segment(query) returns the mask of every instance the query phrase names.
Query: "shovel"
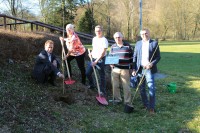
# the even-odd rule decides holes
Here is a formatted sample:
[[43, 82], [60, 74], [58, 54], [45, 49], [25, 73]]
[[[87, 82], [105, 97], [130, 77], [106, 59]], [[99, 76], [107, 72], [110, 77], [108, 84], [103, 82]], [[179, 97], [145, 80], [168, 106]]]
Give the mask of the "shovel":
[[[69, 73], [69, 69], [67, 60], [65, 60], [66, 68], [67, 66], [68, 79], [63, 81], [65, 82], [63, 83], [68, 84], [74, 84], [75, 82], [75, 80], [72, 80]], [[65, 53], [63, 41], [61, 39], [62, 51], [62, 58], [64, 56], [65, 58], [66, 54]]]
[[[95, 76], [96, 81], [98, 90], [98, 95], [96, 97], [97, 101], [103, 105], [108, 105], [108, 103], [105, 97], [101, 96], [100, 93], [100, 89], [98, 80], [96, 71], [94, 67], [95, 66], [91, 66], [93, 67], [93, 69]], [[88, 48], [89, 57], [92, 63], [91, 53], [90, 55], [90, 51]]]
[[[145, 80], [144, 77], [146, 73], [147, 69], [145, 69], [144, 73], [141, 78], [139, 83], [138, 84], [136, 89], [135, 94], [133, 97], [132, 102], [133, 103], [134, 98], [135, 100], [136, 94], [139, 88], [144, 81]], [[158, 45], [157, 45], [155, 50], [154, 51], [154, 52], [149, 62], [151, 62], [153, 58], [158, 47]]]

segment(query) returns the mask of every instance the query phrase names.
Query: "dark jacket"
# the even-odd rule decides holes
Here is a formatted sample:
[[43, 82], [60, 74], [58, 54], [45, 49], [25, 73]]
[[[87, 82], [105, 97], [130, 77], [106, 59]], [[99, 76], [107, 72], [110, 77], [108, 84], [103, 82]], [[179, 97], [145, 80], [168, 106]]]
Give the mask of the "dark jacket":
[[[158, 42], [150, 39], [149, 42], [149, 60], [152, 64], [153, 62], [153, 65], [151, 69], [152, 74], [153, 73], [156, 73], [157, 71], [157, 67], [156, 65], [159, 61], [161, 59], [160, 52], [158, 44]], [[135, 46], [133, 57], [133, 69], [137, 70], [136, 71], [141, 67], [142, 53], [142, 40], [140, 41], [138, 41]], [[156, 49], [155, 55], [154, 53], [153, 59], [152, 56], [153, 54]], [[157, 46], [157, 50], [156, 48]], [[150, 59], [152, 58], [152, 60]]]
[[32, 73], [32, 77], [36, 79], [38, 82], [43, 83], [47, 81], [44, 81], [48, 79], [46, 78], [51, 74], [52, 76], [56, 76], [56, 75], [59, 71], [57, 66], [57, 68], [52, 64], [53, 60], [56, 60], [59, 67], [59, 63], [56, 58], [56, 57], [52, 52], [51, 57], [51, 63], [49, 60], [47, 52], [44, 50], [42, 50], [38, 56], [37, 54], [35, 65]]

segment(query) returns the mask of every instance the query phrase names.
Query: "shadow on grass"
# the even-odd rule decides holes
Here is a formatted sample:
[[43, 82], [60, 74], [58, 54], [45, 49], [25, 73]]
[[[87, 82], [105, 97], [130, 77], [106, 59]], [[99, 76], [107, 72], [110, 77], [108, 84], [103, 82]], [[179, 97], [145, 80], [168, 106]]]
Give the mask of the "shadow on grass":
[[200, 44], [200, 42], [198, 41], [163, 41], [159, 42], [159, 45], [163, 46], [162, 45], [166, 46], [170, 46], [183, 45], [189, 45], [193, 46], [191, 45], [196, 45]]

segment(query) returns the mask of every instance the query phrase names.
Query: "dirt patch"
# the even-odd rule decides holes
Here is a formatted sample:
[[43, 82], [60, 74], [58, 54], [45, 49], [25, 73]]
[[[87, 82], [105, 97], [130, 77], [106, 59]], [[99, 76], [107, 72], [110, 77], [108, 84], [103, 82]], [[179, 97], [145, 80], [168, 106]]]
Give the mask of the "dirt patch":
[[60, 101], [68, 104], [69, 105], [73, 104], [84, 105], [93, 105], [97, 103], [96, 99], [95, 98], [96, 94], [97, 96], [97, 92], [94, 90], [87, 89], [87, 87], [83, 85], [80, 86], [81, 83], [74, 83], [77, 85], [66, 85], [65, 88], [64, 93], [59, 92], [57, 91], [58, 92], [53, 92], [52, 95], [53, 99], [58, 102], [60, 102]]

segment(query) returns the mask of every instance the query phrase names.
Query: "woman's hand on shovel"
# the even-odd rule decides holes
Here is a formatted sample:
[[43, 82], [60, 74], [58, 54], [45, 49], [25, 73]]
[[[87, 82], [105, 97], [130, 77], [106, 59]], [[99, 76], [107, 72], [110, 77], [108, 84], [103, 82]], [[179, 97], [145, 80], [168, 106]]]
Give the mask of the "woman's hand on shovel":
[[70, 54], [66, 54], [63, 59], [64, 60], [66, 60], [69, 55]]

